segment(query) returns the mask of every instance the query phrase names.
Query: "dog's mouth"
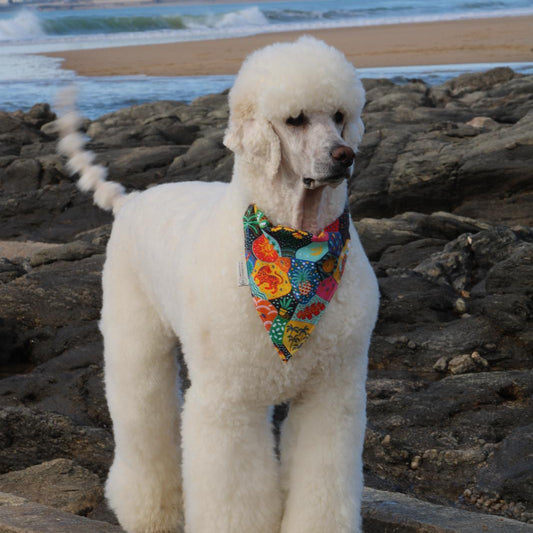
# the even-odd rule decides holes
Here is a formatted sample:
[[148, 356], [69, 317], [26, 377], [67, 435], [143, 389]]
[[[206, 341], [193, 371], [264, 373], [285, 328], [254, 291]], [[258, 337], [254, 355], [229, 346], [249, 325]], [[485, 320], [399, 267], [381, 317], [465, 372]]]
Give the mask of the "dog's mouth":
[[304, 177], [302, 181], [306, 189], [314, 189], [325, 186], [329, 186], [336, 187], [341, 184], [344, 180], [348, 178], [348, 172], [344, 172], [342, 173], [336, 174], [324, 177], [316, 178]]

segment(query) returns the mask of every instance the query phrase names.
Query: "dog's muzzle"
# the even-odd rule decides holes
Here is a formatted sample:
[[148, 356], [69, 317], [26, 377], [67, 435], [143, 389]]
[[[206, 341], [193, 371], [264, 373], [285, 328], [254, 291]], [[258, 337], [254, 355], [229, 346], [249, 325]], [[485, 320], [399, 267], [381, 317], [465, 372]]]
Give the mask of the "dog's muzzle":
[[354, 151], [347, 145], [336, 145], [331, 149], [330, 154], [331, 161], [328, 172], [325, 176], [316, 178], [306, 177], [303, 178], [304, 187], [308, 189], [314, 189], [318, 187], [327, 185], [335, 187], [339, 185], [345, 179], [349, 178], [350, 174], [350, 167], [354, 164], [355, 155]]
[[341, 184], [344, 180], [349, 178], [350, 174], [347, 168], [344, 172], [337, 174], [330, 175], [322, 178], [314, 178], [304, 177], [302, 181], [306, 189], [315, 189], [319, 187], [328, 186], [336, 187]]

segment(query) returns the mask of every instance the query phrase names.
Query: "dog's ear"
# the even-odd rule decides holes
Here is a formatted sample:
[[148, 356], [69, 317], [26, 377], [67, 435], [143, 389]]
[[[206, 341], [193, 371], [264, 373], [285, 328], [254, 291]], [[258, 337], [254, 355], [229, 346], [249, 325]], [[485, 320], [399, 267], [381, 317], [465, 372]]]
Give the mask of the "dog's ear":
[[281, 159], [281, 154], [280, 141], [272, 126], [266, 119], [262, 118], [257, 118], [242, 120], [231, 120], [224, 137], [223, 141], [226, 147], [249, 162], [263, 167], [265, 173], [270, 176], [274, 175], [277, 171], [279, 167]]
[[342, 133], [342, 137], [351, 148], [357, 153], [357, 148], [360, 143], [362, 139], [365, 128], [363, 122], [360, 117], [351, 119], [346, 125]]

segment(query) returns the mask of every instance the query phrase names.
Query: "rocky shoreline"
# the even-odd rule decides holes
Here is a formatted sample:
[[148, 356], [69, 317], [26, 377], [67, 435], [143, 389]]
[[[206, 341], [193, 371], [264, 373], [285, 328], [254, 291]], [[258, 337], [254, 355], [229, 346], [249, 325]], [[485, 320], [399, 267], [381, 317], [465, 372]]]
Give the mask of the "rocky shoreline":
[[[475, 75], [464, 75], [432, 88], [415, 79], [399, 85], [386, 80], [366, 80], [365, 134], [350, 187], [350, 206], [362, 241], [379, 278], [382, 304], [370, 354], [368, 421], [365, 451], [366, 484], [373, 488], [406, 493], [427, 501], [533, 522], [533, 412], [531, 408], [533, 336], [533, 76], [521, 76], [506, 68]], [[47, 104], [37, 104], [30, 112], [0, 113], [0, 374], [0, 489], [94, 519], [114, 522], [103, 503], [102, 483], [111, 460], [113, 444], [102, 381], [102, 346], [97, 324], [101, 302], [100, 277], [112, 217], [92, 206], [91, 199], [77, 190], [55, 152], [54, 115]], [[191, 103], [159, 102], [121, 110], [84, 124], [99, 160], [109, 165], [111, 177], [129, 188], [142, 189], [156, 183], [190, 180], [230, 180], [232, 157], [221, 142], [228, 115], [226, 94], [203, 97]], [[59, 495], [56, 502], [38, 500], [45, 491]]]

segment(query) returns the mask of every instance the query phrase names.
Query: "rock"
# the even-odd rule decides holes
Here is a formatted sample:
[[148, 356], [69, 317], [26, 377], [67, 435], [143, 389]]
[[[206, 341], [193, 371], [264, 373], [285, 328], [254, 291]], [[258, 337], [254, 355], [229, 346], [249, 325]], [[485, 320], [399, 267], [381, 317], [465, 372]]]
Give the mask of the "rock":
[[82, 231], [101, 226], [112, 221], [111, 215], [92, 205], [92, 199], [77, 190], [74, 184], [64, 182], [57, 185], [47, 186], [40, 190], [6, 196], [0, 196], [0, 239], [10, 239], [36, 241], [65, 242], [73, 238]]
[[11, 494], [0, 493], [0, 532], [5, 533], [96, 533], [125, 533], [120, 527], [101, 522], [92, 520], [42, 505]]
[[[470, 210], [476, 205], [475, 218], [481, 210], [488, 215], [488, 219], [496, 220], [499, 209], [495, 199], [514, 196], [515, 219], [525, 224], [532, 224], [531, 211], [515, 209], [521, 202], [521, 194], [531, 191], [527, 162], [531, 155], [530, 136], [533, 106], [532, 88], [533, 76], [522, 78], [503, 72], [496, 72], [485, 75], [472, 75], [462, 80], [452, 82], [439, 90], [448, 95], [443, 99], [434, 99], [435, 89], [429, 90], [425, 104], [421, 102], [412, 116], [407, 115], [402, 107], [394, 104], [376, 109], [372, 108], [388, 94], [397, 94], [399, 89], [386, 84], [369, 90], [369, 103], [365, 111], [366, 134], [358, 154], [355, 176], [350, 188], [353, 215], [358, 218], [390, 216], [408, 210], [428, 213], [436, 210], [460, 211], [462, 204], [468, 203]], [[480, 129], [466, 124], [482, 112], [485, 117], [506, 126]], [[464, 103], [464, 107], [452, 109], [447, 104], [460, 101], [477, 92], [476, 99]], [[495, 86], [486, 80], [499, 80]], [[511, 210], [506, 210], [506, 216], [513, 216]], [[376, 90], [382, 95], [376, 100]]]
[[508, 67], [498, 67], [482, 73], [472, 73], [463, 74], [445, 83], [455, 96], [467, 94], [476, 91], [492, 89], [496, 85], [514, 79], [516, 75], [512, 69]]
[[24, 115], [24, 120], [28, 123], [39, 128], [48, 123], [52, 122], [56, 119], [56, 115], [52, 112], [48, 103], [37, 103]]
[[460, 314], [462, 314], [466, 313], [467, 309], [467, 305], [464, 299], [462, 298], [458, 298], [455, 302], [454, 306], [456, 311]]
[[[208, 136], [197, 139], [190, 147], [185, 154], [175, 158], [168, 170], [168, 177], [173, 180], [179, 181], [190, 180], [211, 181], [217, 179], [224, 181], [228, 181], [231, 174], [228, 162], [232, 163], [233, 158], [222, 143], [223, 131], [215, 131]], [[213, 173], [211, 166], [215, 167]]]
[[0, 186], [7, 194], [39, 189], [39, 180], [41, 172], [41, 165], [34, 159], [26, 159], [24, 160], [14, 160], [0, 175]]
[[[103, 261], [101, 254], [75, 261], [58, 261], [35, 269], [23, 276], [18, 277], [9, 283], [0, 285], [0, 317], [13, 328], [12, 335], [18, 340], [4, 357], [10, 360], [19, 359], [36, 363], [53, 358], [74, 343], [79, 343], [81, 337], [91, 342], [99, 338], [96, 322], [99, 318], [101, 302], [100, 277]], [[64, 336], [67, 331], [71, 340], [66, 340]]]
[[[31, 365], [32, 371], [6, 377], [0, 381], [0, 397], [4, 407], [29, 407], [45, 412], [51, 412], [65, 416], [78, 425], [100, 427], [106, 429], [112, 427], [104, 395], [102, 363], [102, 341], [89, 342], [80, 335], [68, 331], [61, 334], [70, 337], [67, 342], [72, 345], [59, 355], [47, 362], [37, 366]], [[10, 361], [6, 361], [4, 367], [9, 368]], [[24, 362], [20, 359], [19, 364]]]
[[22, 276], [25, 272], [24, 268], [19, 264], [15, 263], [4, 257], [0, 257], [0, 283], [6, 283], [15, 279], [18, 277]]
[[0, 491], [10, 493], [52, 507], [71, 513], [85, 515], [97, 506], [103, 498], [103, 488], [97, 475], [77, 465], [73, 461], [65, 459], [58, 459], [30, 467], [23, 470], [9, 472], [0, 476]]
[[443, 373], [447, 371], [449, 358], [445, 356], [441, 356], [436, 362], [433, 366], [433, 370], [437, 372]]
[[76, 425], [67, 417], [52, 413], [40, 412], [24, 407], [7, 407], [0, 409], [0, 444], [3, 451], [0, 457], [0, 472], [4, 473], [9, 471], [23, 469], [41, 462], [63, 457], [67, 457], [102, 477], [106, 473], [111, 463], [113, 446], [110, 432], [100, 428]]
[[487, 361], [480, 356], [478, 352], [474, 352], [471, 354], [465, 354], [454, 357], [448, 361], [447, 368], [453, 374], [463, 374], [475, 371], [487, 370], [489, 365]]
[[446, 507], [424, 502], [402, 494], [365, 488], [363, 495], [362, 517], [364, 533], [381, 533], [385, 532], [404, 533], [478, 533], [485, 531], [492, 533], [528, 533], [533, 532], [533, 526], [520, 523], [514, 520], [492, 517], [485, 514], [468, 512], [450, 507]]
[[175, 158], [183, 153], [187, 149], [180, 146], [165, 146], [141, 147], [136, 147], [135, 150], [125, 149], [118, 149], [106, 151], [100, 155], [99, 161], [107, 166], [109, 170], [110, 179], [121, 181], [124, 185], [137, 189], [146, 187], [163, 179], [166, 174], [166, 170]]
[[393, 246], [406, 244], [417, 239], [418, 235], [409, 224], [405, 224], [402, 220], [362, 219], [355, 223], [358, 233], [369, 259], [374, 260], [379, 258], [384, 251]]
[[[419, 81], [364, 80], [368, 102], [364, 116], [366, 132], [358, 154], [355, 174], [349, 185], [350, 208], [362, 242], [379, 278], [382, 306], [369, 353], [368, 424], [364, 456], [366, 481], [373, 487], [405, 492], [438, 502], [530, 521], [533, 511], [528, 485], [530, 476], [518, 446], [533, 423], [531, 365], [533, 349], [532, 304], [533, 188], [531, 177], [533, 106], [533, 78], [504, 69], [459, 78], [433, 88]], [[29, 113], [0, 113], [0, 373], [0, 449], [0, 471], [21, 470], [50, 460], [67, 458], [104, 479], [112, 456], [111, 423], [105, 400], [103, 383], [102, 340], [97, 326], [101, 302], [101, 273], [112, 217], [93, 206], [91, 196], [78, 191], [55, 152], [56, 133], [51, 112], [41, 104]], [[123, 109], [83, 124], [99, 161], [110, 164], [110, 177], [135, 190], [170, 181], [231, 179], [233, 158], [222, 142], [228, 116], [227, 93], [199, 98], [189, 105], [177, 102], [159, 102]], [[88, 515], [114, 521], [104, 504], [98, 504]], [[287, 405], [276, 408], [275, 431], [287, 413]]]
[[[427, 498], [428, 491], [438, 500], [444, 503], [459, 499], [465, 488], [466, 480], [475, 480], [495, 458], [491, 453], [514, 427], [523, 427], [533, 422], [533, 418], [527, 407], [533, 387], [532, 372], [498, 372], [492, 371], [449, 376], [430, 384], [421, 383], [416, 387], [400, 387], [396, 377], [395, 394], [388, 396], [369, 394], [368, 408], [369, 426], [365, 443], [365, 481], [373, 486], [393, 486], [401, 486], [409, 492]], [[415, 471], [410, 465], [416, 456], [422, 457]], [[374, 375], [373, 369], [370, 373], [369, 388], [374, 391]], [[502, 481], [505, 476], [503, 465], [499, 471]], [[412, 377], [405, 376], [404, 380], [412, 384]], [[524, 501], [523, 497], [512, 501]]]
[[489, 294], [500, 293], [512, 293], [525, 294], [529, 295], [533, 294], [533, 243], [520, 243], [508, 257], [499, 262], [488, 272], [486, 282], [486, 289]]
[[58, 261], [77, 261], [105, 251], [102, 246], [96, 246], [90, 243], [77, 240], [69, 243], [40, 251], [31, 256], [30, 260], [30, 264], [32, 268]]
[[[478, 478], [477, 489], [485, 493], [492, 494], [498, 493], [503, 498], [515, 502], [533, 502], [533, 465], [531, 459], [533, 452], [533, 425], [529, 424], [516, 429], [501, 442], [488, 465], [480, 471]], [[519, 388], [511, 385], [501, 393], [508, 398], [510, 402], [517, 396], [522, 397], [523, 392]]]
[[480, 129], [492, 129], [496, 128], [500, 125], [490, 117], [475, 117], [466, 124], [475, 128]]

